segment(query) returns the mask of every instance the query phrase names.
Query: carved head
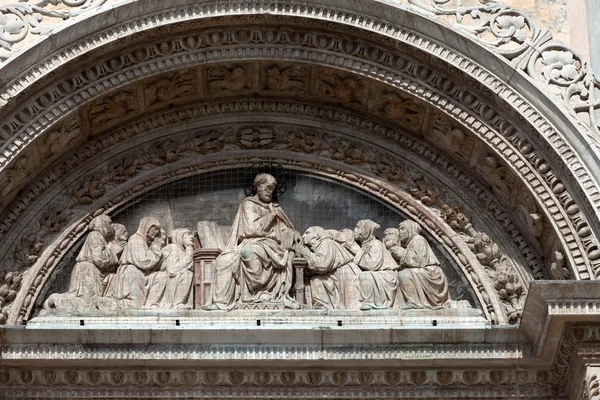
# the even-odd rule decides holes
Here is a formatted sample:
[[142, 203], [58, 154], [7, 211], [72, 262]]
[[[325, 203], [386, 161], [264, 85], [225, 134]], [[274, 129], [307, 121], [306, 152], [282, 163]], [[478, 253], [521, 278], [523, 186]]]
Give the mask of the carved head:
[[114, 239], [117, 241], [127, 241], [128, 237], [128, 233], [126, 228], [124, 225], [117, 223], [113, 223], [114, 235]]
[[193, 246], [194, 242], [194, 236], [191, 230], [187, 228], [180, 228], [174, 229], [171, 233], [171, 239], [173, 243], [183, 248], [190, 246]]
[[253, 183], [254, 188], [257, 196], [260, 201], [264, 203], [271, 203], [273, 194], [277, 184], [276, 180], [271, 174], [261, 173], [256, 176]]
[[359, 220], [354, 230], [354, 238], [356, 242], [361, 243], [370, 238], [371, 238], [380, 227], [380, 225], [375, 222], [371, 220], [366, 219], [364, 220]]
[[140, 224], [137, 233], [141, 236], [148, 242], [152, 242], [157, 236], [160, 232], [160, 223], [156, 218], [152, 217], [145, 217], [140, 220]]
[[161, 246], [164, 247], [168, 244], [168, 240], [169, 236], [167, 232], [167, 231], [162, 228], [160, 228]]
[[332, 239], [336, 239], [340, 233], [338, 230], [334, 229], [326, 229], [325, 232], [324, 237], [326, 237]]
[[395, 246], [399, 246], [400, 242], [399, 230], [395, 228], [387, 228], [384, 232], [383, 242], [384, 244], [388, 250]]
[[337, 233], [334, 238], [335, 241], [339, 243], [344, 243], [353, 242], [354, 240], [354, 234], [352, 230], [348, 229], [343, 229]]
[[112, 224], [111, 218], [107, 215], [99, 215], [91, 220], [89, 224], [89, 231], [95, 231], [100, 232], [106, 240], [111, 240], [114, 235], [114, 230]]
[[322, 227], [318, 226], [314, 226], [307, 229], [302, 237], [303, 243], [308, 247], [313, 247], [321, 238], [325, 237], [325, 231]]
[[400, 244], [405, 247], [410, 241], [410, 240], [421, 233], [421, 229], [420, 225], [413, 221], [409, 220], [406, 220], [399, 224], [398, 232], [399, 230]]

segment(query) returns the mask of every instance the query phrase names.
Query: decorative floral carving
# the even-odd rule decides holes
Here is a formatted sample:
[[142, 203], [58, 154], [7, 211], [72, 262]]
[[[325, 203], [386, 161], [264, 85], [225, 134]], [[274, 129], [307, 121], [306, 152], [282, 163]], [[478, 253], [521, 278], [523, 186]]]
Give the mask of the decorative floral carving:
[[475, 230], [469, 218], [465, 215], [460, 207], [455, 207], [446, 203], [442, 203], [437, 189], [418, 181], [408, 192], [429, 206], [435, 206], [440, 209], [442, 218], [456, 231], [460, 233], [467, 245], [475, 255], [480, 264], [484, 267], [490, 279], [494, 282], [494, 286], [505, 309], [509, 323], [514, 324], [519, 323], [526, 298], [526, 291], [512, 263], [497, 244], [486, 233]]
[[272, 66], [267, 69], [267, 77], [266, 84], [268, 89], [279, 91], [300, 91], [304, 89], [305, 85], [304, 78], [305, 80], [305, 69], [299, 66], [296, 65], [285, 68], [281, 68], [277, 66]]
[[74, 117], [64, 122], [59, 129], [50, 132], [40, 148], [43, 158], [48, 158], [56, 154], [58, 154], [66, 148], [68, 144], [80, 135], [81, 131], [80, 123], [78, 118]]
[[600, 381], [598, 375], [594, 374], [590, 376], [586, 376], [584, 383], [582, 396], [583, 400], [596, 400], [600, 399]]
[[239, 131], [237, 135], [237, 139], [240, 145], [246, 148], [251, 149], [267, 148], [271, 147], [275, 144], [276, 138], [275, 134], [271, 128], [246, 128]]
[[53, 30], [57, 21], [66, 20], [72, 17], [97, 8], [107, 1], [105, 0], [39, 0], [32, 2], [24, 1], [0, 5], [0, 45], [6, 52], [0, 53], [0, 62], [10, 57], [13, 50], [13, 46], [23, 41], [30, 35], [47, 35]]
[[150, 106], [156, 105], [160, 103], [172, 101], [189, 94], [193, 93], [195, 89], [195, 78], [193, 70], [187, 70], [185, 71], [179, 72], [159, 78], [146, 85], [145, 90], [147, 104]]
[[[600, 88], [600, 83], [587, 62], [583, 62], [576, 53], [559, 42], [553, 40], [550, 30], [543, 30], [521, 12], [495, 0], [467, 0], [459, 3], [449, 0], [402, 0], [424, 11], [448, 20], [459, 28], [494, 47], [499, 54], [514, 62], [516, 67], [520, 68], [533, 77], [538, 76], [533, 66], [540, 53], [544, 59], [544, 64], [549, 68], [543, 74], [547, 78], [542, 80], [552, 93], [556, 87], [568, 82], [568, 86], [561, 94], [567, 105], [576, 111], [598, 133], [600, 132], [597, 111], [600, 106], [594, 93], [594, 88]], [[6, 4], [0, 7], [0, 45], [4, 50], [0, 55], [0, 61], [15, 56], [20, 52], [14, 45], [25, 41], [33, 35], [47, 35], [56, 26], [46, 20], [65, 20], [87, 12], [92, 12], [108, 0], [39, 0], [32, 4], [23, 2]], [[546, 46], [560, 47], [562, 55], [549, 55]], [[215, 33], [209, 43], [221, 43], [222, 39], [220, 34]], [[297, 44], [302, 43], [298, 34], [290, 36], [290, 43]], [[323, 48], [331, 43], [323, 37], [316, 43]], [[263, 38], [272, 42], [279, 38], [272, 32]], [[240, 32], [237, 38], [246, 42], [250, 36]], [[340, 17], [347, 21], [355, 19], [349, 15]], [[569, 62], [569, 53], [573, 56], [573, 62]], [[353, 42], [346, 45], [353, 48]]]
[[581, 63], [575, 59], [573, 53], [569, 51], [546, 51], [542, 53], [542, 63], [545, 65], [542, 70], [542, 74], [546, 77], [546, 83], [548, 84], [552, 81], [563, 83], [575, 81], [581, 69]]
[[499, 43], [505, 44], [513, 40], [519, 43], [523, 43], [526, 39], [526, 34], [527, 24], [523, 15], [514, 15], [504, 14], [496, 17], [495, 21], [496, 25], [499, 29], [495, 31], [499, 39]]
[[137, 100], [133, 92], [124, 91], [113, 95], [102, 98], [93, 102], [89, 110], [90, 124], [94, 127], [100, 127], [107, 124], [124, 117], [138, 109]]
[[213, 66], [208, 69], [208, 89], [212, 92], [233, 92], [245, 89], [249, 89], [248, 82], [248, 71], [242, 66], [235, 66], [231, 68], [227, 68], [222, 66]]
[[320, 94], [335, 99], [345, 105], [351, 104], [353, 103], [366, 106], [369, 98], [369, 89], [366, 80], [353, 78], [350, 77], [346, 78], [340, 76], [328, 70], [323, 70], [318, 77], [318, 90]]

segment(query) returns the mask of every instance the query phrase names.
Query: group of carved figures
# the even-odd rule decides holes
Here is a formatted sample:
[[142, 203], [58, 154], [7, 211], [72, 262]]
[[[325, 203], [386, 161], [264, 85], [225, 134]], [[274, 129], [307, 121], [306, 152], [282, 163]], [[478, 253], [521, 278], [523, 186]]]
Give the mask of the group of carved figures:
[[[385, 229], [383, 243], [374, 236], [380, 225], [368, 219], [358, 221], [353, 233], [349, 228], [339, 231], [315, 226], [308, 228], [301, 237], [279, 205], [272, 201], [277, 180], [269, 174], [258, 174], [254, 181], [255, 194], [242, 201], [233, 222], [225, 249], [213, 262], [210, 303], [203, 308], [207, 310], [232, 310], [242, 304], [266, 303], [288, 308], [302, 308], [291, 295], [294, 258], [304, 258], [310, 275], [310, 307], [316, 309], [365, 310], [391, 308], [439, 308], [450, 304], [448, 283], [436, 257], [425, 238], [420, 235], [420, 226], [411, 220], [403, 221], [398, 228]], [[89, 223], [90, 232], [77, 258], [71, 278], [68, 296], [86, 299], [104, 297], [111, 298], [128, 308], [192, 308], [194, 236], [190, 229], [175, 229], [168, 236], [155, 218], [146, 217], [141, 220], [138, 231], [128, 239], [124, 225], [113, 224], [108, 216], [100, 215]]]
[[126, 308], [192, 308], [192, 290], [194, 237], [189, 229], [175, 229], [169, 235], [161, 228], [158, 220], [152, 217], [146, 217], [141, 220], [137, 232], [128, 239], [126, 228], [120, 224], [113, 224], [109, 216], [101, 215], [91, 220], [89, 227], [90, 231], [78, 256], [71, 277], [68, 296], [89, 299], [101, 297], [109, 297], [118, 301], [120, 306]]

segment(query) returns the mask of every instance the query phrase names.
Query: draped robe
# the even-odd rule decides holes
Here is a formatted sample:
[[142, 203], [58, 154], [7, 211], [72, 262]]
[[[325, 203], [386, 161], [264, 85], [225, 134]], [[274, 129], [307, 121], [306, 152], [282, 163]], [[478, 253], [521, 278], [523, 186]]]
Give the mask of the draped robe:
[[145, 306], [151, 307], [170, 308], [192, 308], [193, 256], [187, 252], [183, 245], [183, 236], [187, 233], [192, 233], [187, 229], [180, 229], [175, 229], [171, 234], [173, 242], [162, 249], [162, 255], [163, 259], [161, 265], [162, 271], [157, 274], [157, 276], [166, 275], [166, 284], [160, 279], [155, 279], [150, 283], [149, 291]]
[[149, 285], [156, 284], [155, 280], [159, 280], [166, 284], [166, 275], [162, 274], [158, 271], [162, 257], [161, 249], [153, 244], [149, 245], [146, 238], [149, 230], [153, 226], [160, 227], [158, 222], [155, 218], [145, 217], [140, 221], [140, 225], [138, 231], [130, 237], [121, 257], [119, 267], [115, 279], [116, 283], [114, 296], [118, 299], [123, 301], [125, 307], [130, 307], [139, 308], [144, 306], [148, 295]]
[[310, 283], [312, 302], [312, 307], [316, 309], [358, 309], [358, 303], [357, 277], [361, 270], [353, 261], [353, 256], [339, 244], [330, 238], [321, 238], [306, 256], [308, 264], [308, 269], [316, 274], [311, 279]]
[[386, 248], [384, 244], [372, 235], [361, 244], [361, 248], [354, 257], [354, 261], [362, 271], [358, 277], [362, 305], [361, 308], [367, 307], [372, 308], [389, 308], [394, 306], [398, 286], [397, 271], [397, 265], [390, 253]]
[[292, 257], [281, 244], [283, 240], [288, 240], [293, 233], [293, 225], [278, 204], [272, 203], [273, 213], [269, 208], [269, 204], [262, 202], [255, 197], [248, 197], [241, 202], [231, 229], [226, 249], [214, 262], [214, 273], [211, 288], [212, 308], [228, 310], [234, 308], [237, 302], [278, 302], [284, 300], [291, 286], [292, 276]]
[[72, 273], [69, 288], [69, 294], [78, 297], [98, 297], [103, 295], [107, 276], [114, 271], [118, 265], [118, 259], [116, 255], [110, 248], [103, 234], [98, 231], [92, 231], [88, 235], [82, 248], [76, 259], [76, 263]]
[[397, 259], [401, 268], [398, 274], [399, 284], [399, 294], [406, 308], [438, 308], [447, 304], [450, 300], [446, 276], [440, 267], [438, 260], [424, 237], [413, 232], [409, 232], [409, 240], [405, 249], [393, 248], [392, 252]]

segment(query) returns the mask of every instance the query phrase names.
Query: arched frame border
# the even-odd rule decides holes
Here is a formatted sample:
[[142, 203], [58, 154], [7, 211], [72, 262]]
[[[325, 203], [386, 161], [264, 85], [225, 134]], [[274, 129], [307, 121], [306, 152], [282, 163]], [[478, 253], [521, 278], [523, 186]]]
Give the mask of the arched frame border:
[[[525, 168], [522, 173], [525, 180], [535, 177], [528, 185], [532, 189], [537, 191], [536, 197], [543, 203], [546, 210], [559, 210], [565, 207], [569, 207], [573, 204], [572, 194], [576, 195], [580, 187], [586, 191], [592, 190], [591, 194], [596, 193], [595, 185], [591, 184], [592, 180], [586, 177], [585, 169], [581, 163], [577, 161], [566, 169], [567, 176], [573, 173], [570, 171], [574, 166], [577, 171], [577, 179], [558, 179], [547, 163], [541, 157], [538, 163], [534, 163], [534, 169], [524, 167], [531, 162], [525, 157], [519, 157], [522, 159], [516, 163], [516, 169], [521, 168]], [[576, 275], [580, 275], [585, 278], [586, 277], [593, 276], [599, 271], [595, 264], [600, 263], [600, 259], [594, 258], [591, 262], [595, 265], [591, 266], [589, 263], [592, 257], [585, 257], [584, 254], [592, 254], [596, 255], [598, 247], [595, 238], [586, 236], [584, 245], [577, 232], [588, 228], [587, 218], [580, 213], [578, 208], [576, 212], [565, 212], [553, 213], [549, 211], [553, 219], [557, 218], [561, 221], [571, 221], [566, 223], [570, 228], [572, 234], [563, 232], [561, 239], [564, 238], [564, 246], [569, 250], [566, 255], [570, 262], [574, 267]], [[512, 106], [513, 104], [519, 107], [527, 107], [526, 103], [517, 101], [516, 92], [512, 92], [499, 81], [483, 69], [457, 54], [453, 54], [444, 49], [440, 53], [448, 52], [445, 62], [453, 58], [452, 62], [456, 65], [460, 65], [472, 74], [477, 76], [478, 80], [490, 89], [498, 90], [505, 97], [510, 97], [510, 102], [503, 100], [504, 103]], [[422, 37], [414, 37], [412, 33], [395, 30], [394, 35], [401, 36], [403, 40], [412, 42], [413, 44], [418, 43], [426, 48], [437, 57], [440, 52], [440, 45], [431, 42], [427, 43], [427, 40]], [[60, 90], [52, 92], [52, 95], [43, 96], [36, 100], [35, 104], [27, 113], [18, 115], [11, 119], [13, 122], [18, 121], [30, 120], [31, 114], [28, 112], [33, 110], [35, 115], [44, 109], [44, 104], [51, 103], [54, 95], [59, 96]], [[507, 134], [512, 137], [514, 143], [505, 143], [501, 146], [505, 151], [509, 149], [512, 151], [516, 149], [512, 146], [519, 145], [523, 147], [527, 147], [528, 141], [522, 137], [514, 137], [521, 136], [523, 132], [510, 125], [501, 127], [508, 131], [503, 133], [505, 137]], [[472, 115], [464, 114], [462, 123], [467, 123], [476, 121], [487, 115], [494, 117], [494, 113], [490, 114], [490, 106], [485, 107], [480, 103], [476, 101], [471, 104]], [[89, 97], [89, 95], [81, 97], [83, 92], [79, 92], [71, 101], [63, 102], [62, 106], [56, 108], [51, 112], [46, 112], [40, 121], [48, 121], [56, 120], [67, 111], [71, 109], [75, 104], [71, 102], [77, 98]], [[568, 150], [569, 146], [557, 136], [553, 135], [553, 140], [559, 140], [555, 143], [560, 147], [551, 157], [561, 160], [557, 165], [553, 162], [550, 163], [560, 169], [565, 156], [577, 159], [576, 152]], [[388, 76], [382, 68], [381, 73], [377, 72], [377, 69], [373, 70], [365, 64], [360, 64], [355, 67], [369, 71], [367, 76], [375, 76], [379, 79], [385, 76], [387, 80], [394, 80], [393, 76]], [[16, 150], [24, 145], [38, 134], [34, 134], [30, 129], [24, 129], [29, 132], [27, 135], [30, 139], [19, 139], [12, 145], [6, 145], [5, 150], [10, 148]], [[535, 120], [534, 125], [543, 126], [546, 130], [551, 127], [545, 122], [539, 122], [544, 119], [538, 114], [530, 109], [527, 119], [533, 122]], [[596, 215], [595, 209], [589, 205], [588, 201], [574, 201], [589, 211], [584, 214], [595, 219]], [[427, 100], [431, 101], [436, 99], [442, 103], [449, 104], [448, 99], [443, 97], [433, 96], [428, 92], [431, 87], [427, 87], [423, 93]], [[571, 187], [574, 191], [561, 192], [559, 197], [554, 193], [558, 187], [562, 188], [566, 185], [572, 185], [575, 182], [582, 182], [584, 186], [579, 186]], [[113, 77], [104, 81], [103, 88], [114, 87], [118, 86], [122, 79]], [[480, 125], [481, 129], [488, 132], [481, 132], [482, 138], [489, 134], [489, 124], [485, 123]], [[424, 91], [405, 82], [405, 89], [414, 89], [418, 92]], [[166, 21], [171, 17], [176, 17], [178, 13], [169, 13], [162, 15]], [[90, 94], [94, 97], [91, 93], [95, 92], [97, 97], [99, 85], [95, 83], [94, 88]], [[503, 154], [502, 157], [510, 162], [514, 162], [509, 155]], [[458, 109], [445, 111], [451, 114], [456, 114]], [[387, 25], [383, 26], [379, 26], [379, 30], [390, 26]], [[557, 222], [556, 226], [562, 226], [563, 222]], [[550, 182], [553, 187], [549, 187], [545, 182]], [[498, 143], [490, 142], [494, 146], [498, 146]], [[594, 229], [596, 225], [592, 224], [590, 229]], [[161, 66], [168, 68], [168, 63]], [[179, 13], [183, 15], [189, 16], [189, 14]], [[33, 126], [36, 124], [32, 118]], [[550, 203], [545, 205], [544, 201]], [[519, 110], [522, 114], [524, 110]], [[537, 174], [541, 172], [541, 177]], [[150, 19], [156, 22], [156, 19]], [[427, 82], [431, 85], [433, 82]], [[4, 161], [10, 160], [10, 157]], [[545, 193], [543, 196], [539, 193]], [[558, 208], [552, 206], [558, 205]], [[352, 63], [351, 59], [347, 60]], [[527, 137], [527, 133], [523, 136]]]
[[60, 260], [81, 237], [86, 234], [89, 221], [94, 217], [103, 214], [109, 214], [149, 191], [164, 185], [184, 178], [215, 171], [247, 167], [262, 161], [276, 162], [287, 168], [322, 176], [335, 180], [369, 194], [380, 201], [400, 211], [413, 220], [418, 221], [423, 228], [443, 246], [454, 261], [462, 270], [482, 306], [486, 318], [496, 324], [506, 324], [506, 316], [493, 287], [477, 258], [455, 232], [438, 216], [409, 195], [403, 192], [396, 187], [379, 179], [363, 174], [358, 170], [343, 164], [291, 152], [271, 151], [254, 151], [250, 157], [242, 151], [219, 153], [205, 156], [200, 160], [187, 160], [166, 165], [150, 174], [144, 174], [127, 182], [111, 192], [97, 209], [69, 225], [44, 253], [30, 271], [25, 287], [29, 286], [29, 291], [21, 292], [8, 322], [19, 324], [28, 317], [34, 305], [38, 293]]

